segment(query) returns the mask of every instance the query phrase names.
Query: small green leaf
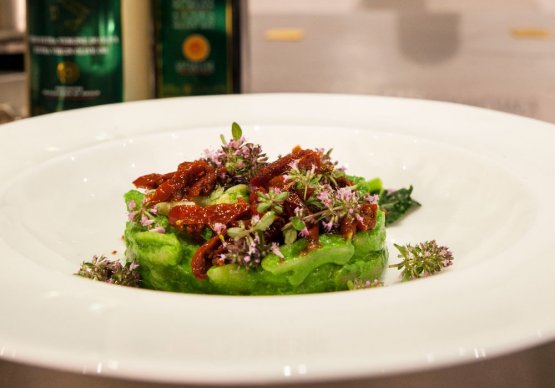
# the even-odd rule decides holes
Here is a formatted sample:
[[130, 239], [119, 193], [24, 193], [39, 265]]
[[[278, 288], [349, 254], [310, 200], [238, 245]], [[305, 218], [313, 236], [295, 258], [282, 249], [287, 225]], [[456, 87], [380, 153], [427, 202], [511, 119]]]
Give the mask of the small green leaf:
[[293, 217], [291, 220], [292, 225], [295, 230], [299, 231], [303, 230], [306, 226], [304, 222], [298, 217]]
[[139, 210], [143, 205], [143, 202], [145, 198], [144, 194], [136, 190], [131, 190], [124, 194], [124, 199], [128, 207], [130, 200], [134, 202], [136, 207], [135, 210]]
[[287, 229], [283, 231], [283, 232], [285, 244], [291, 244], [295, 242], [297, 238], [297, 231], [293, 229]]
[[233, 122], [232, 125], [232, 136], [234, 140], [239, 140], [242, 136], [242, 130], [240, 126], [235, 122]]
[[406, 256], [407, 254], [407, 248], [404, 246], [394, 243], [394, 247], [399, 251], [402, 256]]
[[278, 201], [283, 201], [289, 196], [289, 192], [285, 191], [286, 192], [282, 192], [276, 195], [275, 199]]
[[259, 203], [257, 207], [257, 211], [260, 213], [262, 213], [266, 211], [270, 208], [271, 204], [267, 202], [262, 202], [264, 203]]
[[233, 161], [229, 161], [225, 164], [225, 168], [229, 171], [233, 171], [237, 170], [237, 163]]
[[170, 203], [166, 202], [160, 202], [155, 205], [156, 210], [158, 214], [167, 215], [168, 215], [170, 208]]
[[404, 188], [391, 192], [385, 192], [380, 196], [379, 203], [380, 207], [386, 211], [386, 225], [389, 225], [395, 222], [401, 218], [412, 208], [421, 206], [422, 205], [411, 197], [413, 187], [409, 185], [409, 188]]
[[205, 228], [202, 232], [201, 234], [202, 238], [206, 241], [210, 239], [214, 235], [213, 231], [209, 228]]
[[270, 211], [270, 212], [265, 213], [263, 216], [255, 226], [255, 229], [259, 231], [263, 231], [267, 229], [274, 221], [276, 216], [275, 217], [275, 213]]
[[228, 236], [236, 240], [245, 236], [249, 233], [242, 228], [238, 227], [232, 227], [234, 228], [229, 228], [227, 231]]
[[378, 194], [382, 193], [383, 189], [383, 184], [381, 179], [379, 178], [372, 178], [374, 179], [367, 180], [363, 180], [359, 182], [355, 182], [356, 184], [356, 189], [364, 193], [377, 194]]

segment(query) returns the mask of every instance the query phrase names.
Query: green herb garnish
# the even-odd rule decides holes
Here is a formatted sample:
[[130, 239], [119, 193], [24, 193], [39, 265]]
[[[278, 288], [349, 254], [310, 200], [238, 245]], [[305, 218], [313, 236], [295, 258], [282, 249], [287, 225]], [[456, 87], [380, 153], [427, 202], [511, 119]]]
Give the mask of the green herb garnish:
[[421, 206], [422, 205], [411, 197], [413, 189], [412, 185], [408, 188], [404, 188], [393, 191], [384, 191], [379, 198], [379, 205], [386, 213], [386, 225], [389, 225], [397, 221], [413, 208]]
[[437, 245], [436, 240], [428, 241], [412, 246], [411, 244], [403, 245], [393, 244], [399, 251], [398, 257], [403, 260], [399, 263], [388, 266], [391, 268], [396, 268], [401, 271], [401, 276], [405, 281], [427, 276], [434, 274], [451, 265], [453, 260], [452, 252], [447, 247]]
[[75, 275], [107, 283], [132, 287], [139, 287], [141, 282], [139, 273], [137, 269], [140, 266], [134, 261], [123, 264], [118, 260], [109, 260], [107, 257], [103, 256], [94, 256], [90, 262], [83, 261], [79, 270]]

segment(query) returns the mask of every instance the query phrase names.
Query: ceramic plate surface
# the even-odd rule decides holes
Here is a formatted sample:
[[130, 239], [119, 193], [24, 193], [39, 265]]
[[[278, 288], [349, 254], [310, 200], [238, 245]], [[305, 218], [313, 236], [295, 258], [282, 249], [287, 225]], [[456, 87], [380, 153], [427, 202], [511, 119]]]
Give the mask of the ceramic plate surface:
[[[377, 376], [462, 363], [497, 356], [555, 338], [555, 257], [552, 240], [555, 215], [555, 126], [507, 114], [447, 103], [361, 96], [280, 94], [185, 98], [120, 104], [53, 114], [0, 126], [0, 295], [0, 358], [78, 372], [156, 381], [195, 383], [250, 383], [304, 381]], [[359, 291], [299, 296], [241, 297], [175, 294], [113, 286], [73, 276], [81, 261], [98, 254], [123, 256], [121, 237], [126, 217], [122, 196], [137, 176], [151, 172], [173, 171], [179, 162], [200, 157], [205, 149], [219, 147], [219, 133], [229, 134], [231, 121], [239, 122], [249, 140], [260, 143], [271, 157], [289, 152], [293, 146], [334, 148], [333, 155], [354, 174], [382, 178], [387, 188], [414, 186], [414, 196], [424, 205], [388, 231], [388, 245], [434, 239], [454, 250], [455, 264], [441, 275], [401, 284], [396, 269], [386, 273], [386, 287]], [[390, 248], [390, 262], [396, 262], [396, 252]]]

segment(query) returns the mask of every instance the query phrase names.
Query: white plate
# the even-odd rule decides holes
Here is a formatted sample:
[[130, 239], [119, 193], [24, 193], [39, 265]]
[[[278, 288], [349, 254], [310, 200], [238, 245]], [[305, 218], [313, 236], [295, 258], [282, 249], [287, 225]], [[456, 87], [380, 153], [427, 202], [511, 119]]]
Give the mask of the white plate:
[[[244, 95], [160, 100], [107, 106], [49, 115], [1, 126], [0, 171], [0, 358], [79, 372], [148, 380], [194, 383], [248, 383], [301, 381], [372, 376], [436, 367], [491, 357], [555, 338], [555, 260], [552, 237], [555, 214], [555, 126], [506, 114], [452, 104], [401, 99], [334, 95]], [[416, 242], [432, 238], [453, 249], [455, 265], [446, 272], [420, 281], [398, 284], [396, 271], [388, 272], [388, 287], [361, 291], [286, 297], [228, 297], [163, 293], [101, 284], [73, 276], [81, 260], [116, 249], [123, 254], [120, 238], [126, 217], [122, 196], [134, 178], [147, 172], [172, 171], [179, 162], [199, 157], [204, 149], [218, 147], [220, 133], [229, 134], [232, 120], [240, 123], [249, 139], [261, 143], [271, 156], [287, 152], [294, 146], [334, 148], [335, 158], [348, 165], [349, 171], [369, 177], [380, 176], [389, 187], [415, 185], [414, 195], [424, 206], [388, 231], [388, 242]], [[390, 261], [397, 260], [392, 249]]]

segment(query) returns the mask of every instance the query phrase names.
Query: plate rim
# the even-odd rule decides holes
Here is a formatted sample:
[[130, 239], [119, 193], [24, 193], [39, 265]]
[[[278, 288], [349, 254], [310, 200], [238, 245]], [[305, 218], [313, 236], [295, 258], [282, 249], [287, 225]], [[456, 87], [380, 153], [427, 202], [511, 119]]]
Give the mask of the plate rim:
[[[482, 108], [470, 107], [459, 104], [390, 97], [380, 97], [376, 96], [276, 93], [233, 96], [210, 96], [167, 99], [166, 101], [154, 100], [129, 103], [108, 105], [65, 112], [3, 125], [0, 129], [14, 133], [30, 126], [36, 126], [44, 122], [55, 122], [59, 120], [68, 120], [90, 115], [107, 116], [122, 109], [136, 110], [141, 107], [169, 104], [197, 105], [226, 104], [230, 102], [247, 104], [263, 100], [268, 104], [277, 100], [284, 105], [317, 100], [326, 102], [331, 105], [339, 103], [345, 104], [355, 102], [360, 105], [379, 103], [396, 105], [398, 103], [411, 105], [413, 103], [421, 107], [463, 111], [478, 116], [484, 115], [489, 118], [502, 117], [508, 120], [528, 124], [538, 131], [550, 129], [555, 130], [555, 126], [536, 120], [505, 113], [492, 111]], [[382, 371], [372, 370], [357, 369], [358, 375], [355, 370], [344, 370], [343, 376], [340, 370], [332, 370], [328, 376], [322, 371], [314, 373], [281, 376], [277, 373], [252, 376], [238, 373], [235, 377], [227, 376], [211, 376], [207, 378], [196, 376], [196, 380], [176, 373], [170, 376], [165, 376], [149, 371], [141, 374], [139, 369], [127, 369], [123, 367], [102, 370], [99, 374], [108, 376], [155, 381], [202, 383], [232, 383], [299, 382], [316, 381], [328, 378], [374, 377], [397, 373], [448, 366], [471, 361], [477, 357], [466, 355], [447, 357], [431, 362], [410, 362], [402, 366], [391, 365]], [[25, 354], [12, 357], [8, 354], [13, 345], [4, 345], [9, 342], [0, 331], [0, 359], [33, 364], [51, 368], [95, 374], [93, 370], [83, 372], [83, 360], [73, 364], [60, 365], [59, 361], [48, 361], [42, 356], [33, 355], [33, 351], [27, 350], [14, 353]], [[497, 356], [539, 344], [555, 338], [555, 327], [550, 323], [541, 336], [521, 339], [506, 347], [493, 345], [488, 348], [487, 357]], [[0, 177], [9, 173], [10, 163], [0, 163]], [[5, 253], [16, 254], [8, 249], [0, 238], [0, 249]], [[446, 277], [428, 280], [437, 283], [446, 283]], [[109, 292], [98, 285], [86, 288], [102, 289], [102, 294]], [[114, 139], [109, 137], [92, 141], [100, 142]], [[14, 306], [6, 306], [0, 301], [0, 307], [14, 309]], [[125, 294], [128, 290], [117, 290]], [[51, 354], [50, 360], [56, 359]], [[36, 159], [29, 164], [37, 163]], [[371, 290], [378, 293], [382, 290]], [[56, 153], [47, 153], [48, 156]], [[5, 287], [0, 285], [0, 290]], [[1, 258], [0, 262], [6, 261]]]

